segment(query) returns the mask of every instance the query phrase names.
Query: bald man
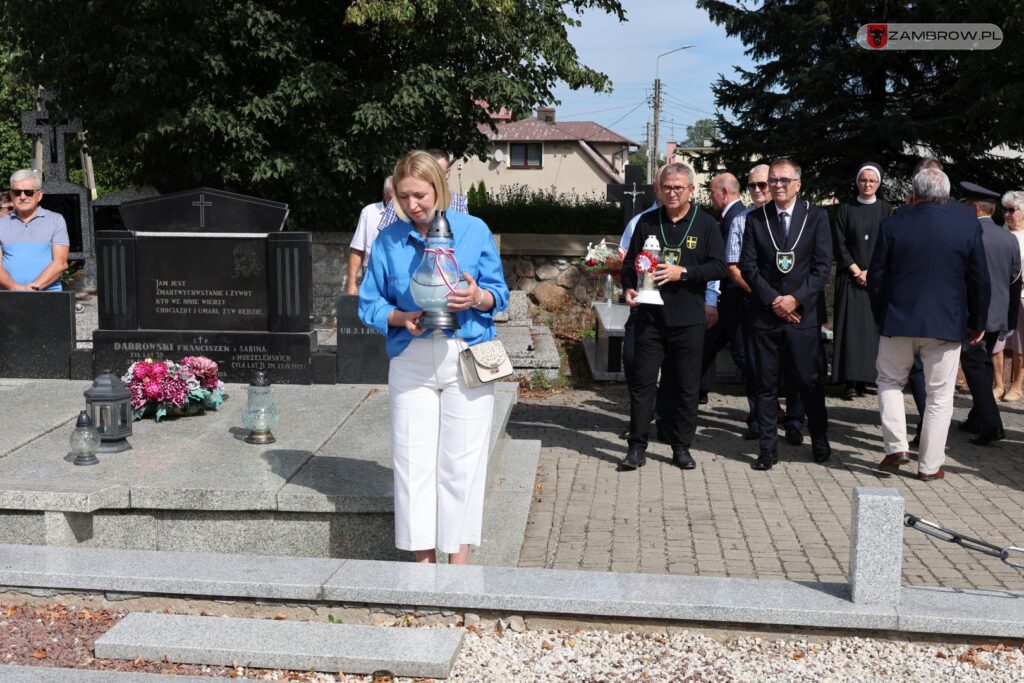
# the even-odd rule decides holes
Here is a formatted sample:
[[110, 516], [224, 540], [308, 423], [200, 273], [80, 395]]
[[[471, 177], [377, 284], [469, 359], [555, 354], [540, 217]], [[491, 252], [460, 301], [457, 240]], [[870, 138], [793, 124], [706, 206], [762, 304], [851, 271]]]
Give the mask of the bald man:
[[[701, 402], [706, 402], [706, 397], [714, 380], [714, 363], [719, 352], [728, 344], [734, 362], [741, 372], [745, 372], [746, 363], [741, 328], [744, 312], [744, 293], [735, 282], [726, 277], [721, 283], [717, 306], [717, 316], [709, 315], [709, 324], [705, 334], [702, 362]], [[735, 218], [743, 214], [746, 208], [741, 201], [741, 185], [732, 173], [724, 172], [712, 177], [710, 184], [710, 194], [712, 203], [719, 216], [719, 224], [724, 244], [728, 241], [729, 228]]]

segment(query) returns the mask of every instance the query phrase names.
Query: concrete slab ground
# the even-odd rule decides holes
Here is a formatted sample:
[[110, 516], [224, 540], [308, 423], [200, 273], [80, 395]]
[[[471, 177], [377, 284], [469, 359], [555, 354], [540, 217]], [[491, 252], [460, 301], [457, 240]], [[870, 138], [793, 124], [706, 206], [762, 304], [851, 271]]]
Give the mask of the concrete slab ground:
[[[541, 450], [537, 480], [519, 565], [525, 567], [832, 582], [848, 580], [852, 490], [857, 486], [892, 487], [904, 495], [906, 511], [998, 545], [1024, 545], [1024, 403], [999, 403], [1008, 439], [988, 447], [970, 445], [967, 434], [954, 428], [970, 407], [970, 397], [959, 394], [948, 444], [945, 480], [926, 484], [915, 479], [915, 463], [895, 477], [873, 470], [881, 458], [882, 443], [876, 396], [871, 395], [851, 401], [828, 398], [833, 461], [823, 466], [812, 463], [808, 438], [801, 447], [779, 442], [780, 464], [767, 473], [750, 470], [757, 443], [741, 439], [741, 422], [747, 413], [746, 400], [728, 385], [726, 395], [713, 393], [708, 406], [702, 406], [693, 453], [699, 468], [685, 473], [671, 465], [669, 446], [652, 442], [645, 468], [620, 474], [614, 467], [627, 448], [617, 435], [628, 428], [628, 394], [623, 384], [605, 384], [594, 388], [539, 396], [521, 395], [507, 427], [511, 438], [540, 440]], [[1024, 591], [1024, 573], [997, 560], [932, 538], [915, 530], [904, 529], [903, 585]], [[916, 412], [908, 396], [907, 414], [916, 420]]]

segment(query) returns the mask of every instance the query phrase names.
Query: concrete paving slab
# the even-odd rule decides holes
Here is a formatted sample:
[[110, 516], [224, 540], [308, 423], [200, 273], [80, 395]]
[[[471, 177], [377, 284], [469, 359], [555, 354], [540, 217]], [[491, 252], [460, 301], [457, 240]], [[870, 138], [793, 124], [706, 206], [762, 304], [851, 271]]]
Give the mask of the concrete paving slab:
[[293, 558], [253, 555], [228, 555], [122, 550], [99, 548], [57, 548], [42, 546], [20, 546], [0, 545], [0, 585], [14, 587], [207, 596], [310, 600], [321, 600], [323, 583], [344, 566], [345, 560], [312, 558]]
[[45, 510], [86, 513], [105, 508], [114, 509], [129, 507], [129, 488], [123, 484], [95, 479], [83, 481], [67, 479], [55, 480], [14, 480], [0, 479], [0, 509], [13, 510]]
[[121, 672], [64, 668], [45, 666], [0, 665], [0, 680], [4, 683], [197, 683], [202, 682], [209, 683], [211, 679], [207, 677], [154, 674], [131, 672]]
[[63, 431], [66, 427], [62, 454], [68, 452], [67, 438], [73, 426], [72, 421], [85, 406], [84, 392], [93, 383], [86, 381], [10, 379], [0, 379], [0, 415], [4, 415], [3, 428], [0, 432], [0, 462], [11, 452], [53, 430]]
[[141, 613], [131, 613], [95, 641], [95, 653], [98, 658], [160, 660], [166, 657], [175, 662], [214, 665], [236, 665], [248, 667], [362, 674], [385, 669], [397, 676], [443, 678], [449, 675], [462, 641], [462, 631], [425, 628], [401, 628], [270, 620]]

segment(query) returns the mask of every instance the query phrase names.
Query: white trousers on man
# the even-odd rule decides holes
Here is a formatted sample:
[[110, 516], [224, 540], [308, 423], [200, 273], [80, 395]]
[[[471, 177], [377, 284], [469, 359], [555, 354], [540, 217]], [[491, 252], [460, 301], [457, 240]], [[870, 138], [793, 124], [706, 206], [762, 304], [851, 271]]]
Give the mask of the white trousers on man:
[[920, 355], [923, 365], [927, 393], [925, 413], [922, 417], [918, 470], [919, 474], [933, 474], [941, 468], [945, 458], [945, 447], [952, 415], [955, 387], [961, 343], [928, 338], [896, 337], [881, 336], [876, 363], [879, 408], [881, 416], [885, 455], [909, 450], [906, 425], [905, 402], [903, 392], [916, 354]]
[[411, 551], [436, 549], [448, 553], [457, 553], [462, 544], [480, 545], [488, 453], [494, 402], [493, 383], [472, 390], [465, 385], [458, 361], [461, 344], [436, 331], [426, 336], [417, 338], [390, 363], [388, 386], [391, 412], [396, 547]]

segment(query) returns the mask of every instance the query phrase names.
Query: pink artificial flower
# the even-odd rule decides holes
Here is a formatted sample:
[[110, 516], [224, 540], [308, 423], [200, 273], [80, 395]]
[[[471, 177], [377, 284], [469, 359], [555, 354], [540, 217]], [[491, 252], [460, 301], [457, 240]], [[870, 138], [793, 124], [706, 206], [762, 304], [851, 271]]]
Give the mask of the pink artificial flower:
[[133, 383], [129, 388], [131, 392], [131, 402], [133, 409], [137, 410], [143, 408], [147, 402], [147, 399], [142, 385], [138, 383]]
[[178, 377], [169, 377], [165, 383], [165, 400], [169, 401], [179, 407], [183, 406], [187, 403], [188, 399], [187, 395], [188, 391], [186, 381]]
[[151, 379], [144, 382], [143, 389], [144, 393], [147, 399], [159, 401], [163, 399], [164, 390], [160, 382]]
[[149, 364], [143, 361], [135, 362], [132, 372], [133, 377], [138, 380], [144, 380], [149, 374]]
[[194, 372], [197, 377], [203, 378], [216, 375], [219, 369], [218, 364], [210, 358], [203, 356], [191, 356], [183, 359], [182, 364], [187, 366]]
[[167, 375], [168, 371], [167, 365], [162, 362], [154, 362], [151, 366], [149, 373], [150, 377], [157, 380], [163, 379]]

